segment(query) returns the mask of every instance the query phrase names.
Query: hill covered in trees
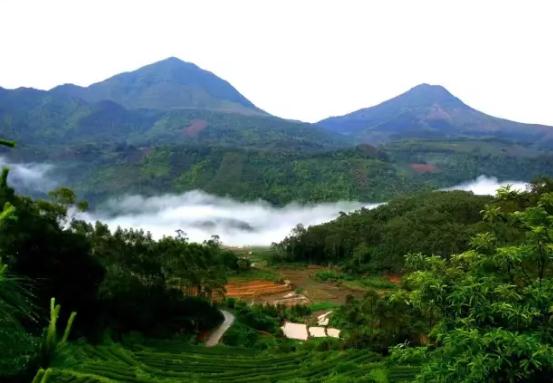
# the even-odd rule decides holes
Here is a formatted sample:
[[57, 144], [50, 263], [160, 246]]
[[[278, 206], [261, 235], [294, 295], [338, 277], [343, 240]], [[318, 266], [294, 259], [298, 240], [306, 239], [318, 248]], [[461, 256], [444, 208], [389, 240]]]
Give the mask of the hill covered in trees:
[[343, 266], [345, 270], [356, 273], [377, 272], [400, 272], [403, 268], [403, 256], [410, 252], [420, 252], [441, 256], [463, 251], [468, 248], [471, 237], [484, 229], [485, 225], [481, 221], [480, 213], [493, 199], [487, 196], [476, 196], [469, 192], [455, 191], [453, 192], [429, 192], [398, 198], [371, 210], [364, 209], [348, 214], [343, 214], [334, 221], [306, 228], [301, 225], [295, 228], [291, 235], [275, 246], [277, 259], [283, 261], [296, 261], [320, 264], [332, 263]]
[[[354, 200], [366, 202], [382, 202], [398, 196], [419, 191], [446, 188], [485, 175], [495, 176], [500, 180], [515, 180], [528, 181], [540, 175], [553, 175], [553, 155], [545, 151], [539, 151], [504, 142], [463, 140], [447, 142], [429, 140], [397, 142], [378, 148], [366, 145], [330, 151], [306, 151], [287, 146], [287, 150], [248, 149], [216, 146], [160, 144], [156, 145], [95, 144], [57, 145], [47, 148], [36, 146], [19, 146], [16, 153], [1, 154], [13, 163], [36, 163], [40, 157], [40, 163], [53, 164], [49, 176], [59, 185], [68, 185], [92, 204], [99, 203], [110, 197], [131, 193], [151, 196], [163, 193], [178, 193], [196, 189], [241, 200], [263, 199], [277, 205], [293, 202], [311, 202], [345, 200]], [[33, 190], [20, 190], [27, 193], [37, 192]]]
[[5, 135], [15, 138], [22, 148], [29, 145], [45, 148], [49, 145], [61, 145], [68, 148], [74, 145], [109, 143], [125, 145], [138, 145], [145, 146], [162, 144], [231, 146], [238, 148], [247, 148], [314, 151], [342, 147], [348, 142], [341, 136], [326, 132], [322, 128], [309, 124], [290, 121], [267, 115], [247, 115], [218, 110], [185, 108], [169, 110], [149, 109], [128, 109], [110, 100], [103, 100], [91, 103], [77, 97], [30, 89], [5, 90], [0, 88], [0, 131]]

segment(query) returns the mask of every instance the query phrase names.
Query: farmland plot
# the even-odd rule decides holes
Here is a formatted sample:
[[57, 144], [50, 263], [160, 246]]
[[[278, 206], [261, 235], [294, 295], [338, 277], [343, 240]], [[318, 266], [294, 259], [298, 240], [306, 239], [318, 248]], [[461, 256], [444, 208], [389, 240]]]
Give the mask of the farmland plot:
[[[290, 353], [258, 352], [243, 348], [191, 346], [177, 341], [151, 341], [143, 344], [125, 346], [114, 344], [94, 347], [89, 345], [72, 345], [68, 351], [67, 357], [49, 370], [49, 383], [133, 382], [138, 383], [165, 382], [227, 383], [302, 382], [321, 382], [327, 377], [337, 375], [349, 378], [353, 382], [359, 377], [369, 374], [375, 369], [383, 370], [380, 355], [366, 351], [358, 350], [320, 352], [312, 351], [302, 351]], [[415, 370], [407, 366], [393, 375], [397, 381], [407, 381], [413, 377]]]

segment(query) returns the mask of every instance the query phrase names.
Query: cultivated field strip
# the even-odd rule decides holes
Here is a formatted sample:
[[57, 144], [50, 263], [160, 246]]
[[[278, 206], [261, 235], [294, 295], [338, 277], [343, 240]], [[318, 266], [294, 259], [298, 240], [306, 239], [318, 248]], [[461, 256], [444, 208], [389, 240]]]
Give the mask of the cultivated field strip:
[[[180, 342], [162, 341], [152, 341], [139, 345], [122, 346], [117, 344], [106, 346], [77, 345], [70, 349], [71, 358], [52, 369], [48, 382], [61, 383], [84, 383], [88, 382], [115, 383], [123, 382], [138, 383], [156, 382], [237, 383], [262, 383], [295, 381], [308, 382], [320, 382], [329, 376], [338, 375], [353, 379], [368, 374], [373, 368], [382, 368], [381, 356], [364, 350], [350, 350], [346, 351], [275, 353], [259, 352], [255, 353], [251, 350], [219, 346], [212, 348], [188, 345]], [[414, 370], [408, 367], [391, 372], [394, 382], [409, 381], [414, 377]]]

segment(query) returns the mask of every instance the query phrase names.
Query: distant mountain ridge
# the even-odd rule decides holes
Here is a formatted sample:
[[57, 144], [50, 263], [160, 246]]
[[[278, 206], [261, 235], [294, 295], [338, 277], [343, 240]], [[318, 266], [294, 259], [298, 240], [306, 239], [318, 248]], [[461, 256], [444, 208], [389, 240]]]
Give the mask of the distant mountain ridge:
[[[69, 84], [57, 86], [48, 91], [25, 88], [11, 90], [0, 88], [0, 133], [25, 141], [49, 139], [55, 141], [97, 139], [136, 142], [146, 135], [157, 143], [156, 134], [160, 133], [166, 141], [183, 144], [179, 131], [194, 123], [196, 133], [193, 138], [200, 142], [203, 135], [209, 132], [211, 144], [217, 142], [213, 139], [221, 129], [227, 132], [231, 129], [237, 134], [232, 140], [233, 145], [244, 146], [238, 141], [252, 136], [247, 130], [257, 128], [251, 119], [245, 125], [240, 121], [244, 116], [272, 118], [270, 125], [266, 120], [259, 120], [262, 127], [254, 134], [259, 137], [267, 126], [304, 127], [296, 129], [280, 129], [279, 143], [286, 142], [281, 136], [288, 136], [291, 140], [307, 142], [309, 147], [316, 147], [318, 138], [325, 142], [320, 148], [328, 147], [328, 143], [334, 141], [340, 146], [347, 144], [365, 144], [378, 145], [409, 139], [497, 139], [525, 145], [553, 147], [553, 127], [515, 122], [490, 116], [470, 107], [443, 87], [438, 85], [421, 84], [400, 95], [376, 105], [341, 116], [327, 118], [316, 124], [307, 124], [273, 117], [256, 106], [229, 83], [210, 72], [175, 57], [171, 57], [129, 72], [121, 73], [86, 87]], [[216, 120], [216, 124], [206, 120], [199, 123], [191, 118], [178, 119], [174, 116], [193, 115], [199, 111], [213, 113], [210, 117]], [[198, 125], [205, 127], [197, 131]]]
[[272, 116], [258, 108], [226, 81], [190, 63], [172, 57], [129, 72], [123, 73], [86, 87], [69, 84], [58, 86], [48, 91], [29, 88], [7, 89], [0, 88], [0, 136], [10, 137], [22, 144], [40, 145], [44, 143], [63, 145], [79, 143], [111, 142], [138, 145], [215, 145], [262, 149], [277, 148], [284, 150], [325, 150], [343, 147], [348, 141], [340, 135], [328, 132], [316, 125], [287, 120]]
[[372, 107], [362, 109], [342, 116], [332, 117], [323, 120], [317, 123], [330, 131], [352, 137], [358, 143], [380, 144], [395, 140], [416, 138], [421, 139], [435, 138], [439, 139], [462, 138], [495, 138], [530, 144], [538, 142], [542, 145], [553, 146], [553, 127], [542, 125], [521, 123], [498, 118], [487, 115], [472, 108], [453, 95], [442, 86], [425, 84], [421, 84], [398, 96]]
[[119, 74], [100, 82], [84, 87], [71, 84], [67, 84], [55, 87], [50, 91], [54, 94], [78, 97], [89, 102], [97, 102], [105, 100], [114, 101], [129, 109], [136, 109], [140, 108], [164, 110], [183, 109], [200, 109], [248, 114], [268, 115], [239, 92], [229, 83], [210, 72], [202, 69], [194, 64], [185, 62], [173, 56], [164, 60], [145, 66], [133, 71]]

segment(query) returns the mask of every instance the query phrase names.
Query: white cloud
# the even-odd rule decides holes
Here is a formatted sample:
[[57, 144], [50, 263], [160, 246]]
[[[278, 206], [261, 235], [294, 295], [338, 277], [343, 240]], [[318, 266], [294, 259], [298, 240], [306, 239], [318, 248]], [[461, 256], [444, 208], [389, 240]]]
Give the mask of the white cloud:
[[34, 192], [47, 192], [53, 189], [58, 185], [56, 180], [52, 176], [51, 171], [54, 167], [50, 164], [30, 163], [14, 163], [0, 156], [0, 168], [8, 167], [10, 171], [8, 178], [8, 184], [18, 191], [23, 193]]
[[[92, 222], [99, 220], [107, 224], [113, 230], [119, 227], [141, 229], [151, 232], [155, 238], [175, 235], [176, 230], [183, 230], [192, 242], [200, 242], [208, 239], [213, 235], [219, 235], [225, 245], [235, 246], [258, 245], [262, 246], [281, 241], [299, 222], [305, 226], [315, 225], [335, 219], [342, 212], [352, 212], [362, 207], [373, 208], [379, 205], [348, 201], [340, 201], [332, 203], [307, 204], [291, 203], [283, 207], [275, 207], [264, 201], [241, 202], [228, 198], [211, 195], [201, 191], [195, 190], [178, 195], [170, 194], [152, 197], [133, 195], [110, 199], [93, 212], [78, 214], [78, 218]], [[494, 195], [497, 189], [508, 184], [518, 190], [524, 190], [528, 184], [520, 181], [500, 181], [496, 178], [482, 175], [477, 178], [443, 190], [462, 190], [481, 195]]]
[[484, 175], [481, 175], [474, 180], [465, 182], [442, 190], [457, 190], [470, 191], [478, 195], [495, 195], [498, 188], [510, 185], [512, 189], [520, 191], [526, 190], [529, 184], [525, 182], [519, 181], [500, 181], [495, 177], [488, 177]]
[[99, 220], [108, 224], [111, 229], [118, 227], [131, 228], [139, 228], [151, 232], [156, 239], [166, 235], [174, 235], [177, 229], [183, 230], [191, 241], [200, 242], [218, 234], [224, 244], [233, 246], [254, 245], [266, 245], [282, 240], [299, 222], [307, 226], [322, 223], [336, 218], [341, 211], [350, 212], [365, 206], [370, 208], [377, 205], [343, 201], [332, 203], [308, 204], [291, 203], [283, 207], [275, 207], [261, 200], [252, 202], [239, 202], [233, 199], [214, 196], [200, 191], [192, 191], [179, 195], [166, 195], [154, 197], [128, 196], [110, 200], [96, 211], [79, 216], [88, 221]]

